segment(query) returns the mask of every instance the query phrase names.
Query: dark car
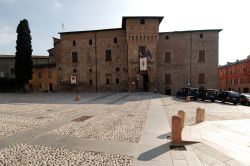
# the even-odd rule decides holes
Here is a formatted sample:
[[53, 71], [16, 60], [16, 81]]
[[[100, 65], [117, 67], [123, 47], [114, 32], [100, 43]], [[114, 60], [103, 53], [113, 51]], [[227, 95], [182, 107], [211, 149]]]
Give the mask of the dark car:
[[240, 103], [244, 105], [248, 105], [249, 107], [250, 103], [250, 94], [244, 94], [244, 93], [240, 95]]
[[234, 103], [232, 104], [237, 105], [239, 103], [240, 99], [240, 94], [238, 92], [230, 91], [224, 91], [226, 92], [221, 92], [218, 96], [218, 100], [219, 100], [223, 103], [227, 102]]
[[217, 99], [217, 96], [218, 90], [212, 89], [201, 89], [203, 90], [199, 90], [199, 97], [197, 97], [203, 101], [206, 100], [209, 100], [213, 102]]
[[192, 100], [197, 100], [198, 96], [198, 88], [182, 88], [176, 93], [176, 97], [181, 98], [187, 99], [185, 98], [188, 96], [190, 96]]

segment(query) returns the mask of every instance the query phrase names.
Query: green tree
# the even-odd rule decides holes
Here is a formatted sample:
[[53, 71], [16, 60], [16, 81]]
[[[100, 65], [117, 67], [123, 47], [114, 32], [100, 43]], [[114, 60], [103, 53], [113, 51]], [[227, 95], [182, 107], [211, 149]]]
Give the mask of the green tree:
[[24, 88], [25, 91], [25, 85], [27, 85], [30, 79], [31, 81], [32, 77], [32, 72], [33, 68], [32, 57], [32, 53], [31, 34], [28, 21], [26, 19], [22, 19], [24, 20], [21, 20], [17, 28], [16, 52], [15, 61], [15, 73], [16, 79], [18, 86]]

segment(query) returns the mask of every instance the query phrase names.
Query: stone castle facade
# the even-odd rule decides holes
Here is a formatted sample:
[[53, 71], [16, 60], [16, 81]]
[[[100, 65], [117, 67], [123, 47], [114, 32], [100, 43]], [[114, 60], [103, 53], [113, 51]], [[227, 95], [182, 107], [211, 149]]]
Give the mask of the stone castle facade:
[[[76, 87], [70, 83], [72, 74], [78, 77], [79, 91], [127, 91], [131, 92], [138, 91], [158, 91], [162, 93], [174, 94], [181, 88], [186, 86], [212, 88], [218, 88], [218, 77], [217, 73], [218, 63], [218, 41], [220, 29], [191, 31], [159, 32], [159, 27], [163, 17], [122, 17], [122, 28], [88, 31], [60, 32], [60, 39], [54, 38], [54, 48], [49, 50], [50, 58], [54, 59], [56, 63], [58, 86], [59, 90], [72, 90]], [[148, 50], [152, 58], [147, 60], [147, 70], [140, 70], [140, 56], [145, 54]]]

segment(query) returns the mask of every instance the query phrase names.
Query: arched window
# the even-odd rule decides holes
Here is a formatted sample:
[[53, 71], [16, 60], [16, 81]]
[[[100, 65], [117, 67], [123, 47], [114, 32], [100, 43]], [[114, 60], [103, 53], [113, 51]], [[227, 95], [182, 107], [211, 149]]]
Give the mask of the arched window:
[[92, 39], [89, 40], [89, 45], [92, 45]]
[[76, 42], [77, 41], [73, 40], [73, 46], [76, 46]]
[[117, 38], [115, 36], [114, 41], [114, 43], [117, 43]]

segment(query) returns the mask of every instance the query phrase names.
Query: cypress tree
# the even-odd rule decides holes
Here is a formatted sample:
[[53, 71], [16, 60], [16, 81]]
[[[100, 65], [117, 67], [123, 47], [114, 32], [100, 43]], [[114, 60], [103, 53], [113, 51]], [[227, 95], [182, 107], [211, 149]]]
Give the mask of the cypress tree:
[[15, 61], [15, 74], [17, 83], [19, 87], [21, 87], [25, 88], [25, 86], [32, 78], [32, 71], [33, 67], [32, 58], [32, 53], [31, 34], [28, 21], [26, 19], [22, 19], [24, 20], [21, 20], [17, 28], [16, 52]]

